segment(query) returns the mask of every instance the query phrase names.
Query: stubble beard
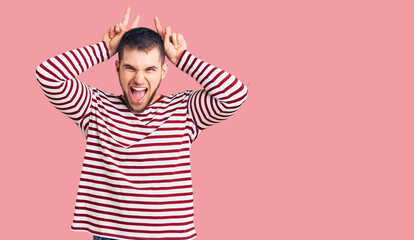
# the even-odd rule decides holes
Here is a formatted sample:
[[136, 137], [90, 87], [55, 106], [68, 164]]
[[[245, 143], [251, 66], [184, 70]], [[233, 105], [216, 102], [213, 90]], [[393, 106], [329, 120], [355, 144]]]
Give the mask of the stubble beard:
[[160, 85], [161, 81], [160, 79], [160, 82], [155, 90], [150, 97], [148, 101], [142, 110], [138, 111], [132, 108], [131, 104], [130, 103], [126, 93], [124, 89], [123, 90], [123, 94], [122, 98], [123, 98], [126, 104], [128, 109], [133, 113], [141, 113], [145, 111], [150, 104], [154, 98]]

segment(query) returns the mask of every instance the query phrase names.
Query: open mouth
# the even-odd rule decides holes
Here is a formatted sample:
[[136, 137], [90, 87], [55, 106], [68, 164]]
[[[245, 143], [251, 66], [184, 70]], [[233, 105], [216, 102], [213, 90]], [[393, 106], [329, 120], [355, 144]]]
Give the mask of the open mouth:
[[136, 87], [132, 87], [130, 88], [132, 97], [134, 101], [135, 102], [140, 103], [144, 98], [147, 92], [147, 88]]

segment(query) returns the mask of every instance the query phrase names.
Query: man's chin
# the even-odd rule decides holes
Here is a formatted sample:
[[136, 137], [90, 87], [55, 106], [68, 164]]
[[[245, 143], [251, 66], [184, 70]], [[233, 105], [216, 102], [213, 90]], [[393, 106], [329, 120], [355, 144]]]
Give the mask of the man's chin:
[[134, 106], [130, 104], [128, 104], [128, 107], [131, 112], [136, 113], [140, 113], [144, 112], [147, 108], [149, 104], [147, 103], [144, 104], [144, 102], [142, 106]]
[[[133, 99], [128, 99], [130, 98], [126, 97], [127, 99], [124, 97], [124, 101], [125, 99], [127, 104], [128, 109], [133, 113], [141, 113], [145, 111], [148, 107], [149, 105], [152, 101], [154, 99], [155, 93], [151, 95], [149, 99], [144, 99], [141, 103], [137, 104], [131, 104], [131, 102], [134, 103]], [[125, 94], [123, 95], [126, 96], [126, 95]]]

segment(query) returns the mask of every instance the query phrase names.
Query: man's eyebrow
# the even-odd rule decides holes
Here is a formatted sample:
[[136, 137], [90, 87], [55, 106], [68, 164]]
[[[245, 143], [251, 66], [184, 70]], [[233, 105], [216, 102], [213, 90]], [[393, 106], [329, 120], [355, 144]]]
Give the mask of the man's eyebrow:
[[123, 67], [126, 68], [131, 68], [135, 69], [135, 67], [129, 64], [123, 64]]
[[[129, 64], [126, 63], [124, 64], [123, 65], [124, 68], [128, 68], [137, 69], [135, 67]], [[154, 65], [152, 66], [147, 67], [144, 69], [158, 69], [158, 67]]]

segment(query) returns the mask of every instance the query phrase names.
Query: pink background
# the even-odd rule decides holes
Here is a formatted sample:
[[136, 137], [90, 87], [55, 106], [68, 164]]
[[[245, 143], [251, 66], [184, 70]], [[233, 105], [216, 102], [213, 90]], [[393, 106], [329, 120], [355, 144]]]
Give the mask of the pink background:
[[[1, 65], [2, 69], [1, 120], [2, 145], [1, 149], [1, 239], [27, 239], [92, 240], [91, 234], [70, 230], [85, 144], [85, 139], [72, 121], [56, 110], [46, 100], [35, 79], [35, 68], [41, 62], [64, 51], [98, 42], [109, 26], [121, 21], [126, 6], [132, 6], [132, 14], [141, 13], [140, 26], [153, 27], [152, 17], [157, 15], [164, 26], [169, 25], [186, 38], [190, 51], [199, 57], [238, 76], [249, 88], [249, 98], [243, 107], [230, 119], [206, 130], [192, 146], [192, 170], [195, 192], [196, 228], [199, 240], [226, 239], [315, 239], [319, 240], [344, 239], [414, 239], [413, 149], [414, 123], [413, 105], [414, 18], [412, 1], [271, 1], [257, 0], [248, 2], [215, 0], [209, 1], [84, 1], [44, 1], [11, 1], [1, 7]], [[89, 84], [114, 93], [121, 93], [112, 58], [81, 75], [80, 79]], [[199, 87], [192, 79], [171, 66], [160, 92], [166, 94]]]

